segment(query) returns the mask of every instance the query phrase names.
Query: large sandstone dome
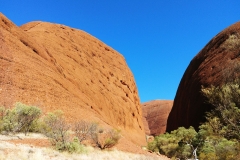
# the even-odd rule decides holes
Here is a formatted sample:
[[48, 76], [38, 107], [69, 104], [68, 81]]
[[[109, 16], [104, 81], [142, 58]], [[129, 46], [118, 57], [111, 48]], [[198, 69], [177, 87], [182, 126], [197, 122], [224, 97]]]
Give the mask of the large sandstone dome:
[[141, 104], [143, 112], [143, 122], [145, 130], [146, 135], [157, 135], [165, 133], [166, 129], [167, 121], [168, 116], [171, 110], [173, 103], [173, 101], [171, 100], [155, 100], [147, 102]]
[[226, 82], [231, 81], [236, 78], [240, 76], [240, 21], [239, 23], [234, 24], [221, 32], [212, 39], [193, 59], [186, 70], [179, 85], [174, 101], [173, 107], [170, 113], [167, 124], [167, 131], [174, 130], [181, 126], [188, 127], [193, 126], [197, 129], [200, 123], [204, 121], [205, 112], [210, 110], [212, 107], [205, 103], [206, 99], [204, 97], [201, 93], [201, 87], [210, 87], [211, 85], [218, 86]]
[[32, 22], [19, 27], [14, 24], [0, 13], [0, 104], [10, 108], [16, 102], [20, 102], [38, 106], [42, 109], [44, 113], [55, 110], [62, 110], [68, 121], [72, 122], [83, 119], [100, 123], [104, 125], [109, 125], [115, 128], [120, 129], [123, 136], [135, 143], [141, 145], [145, 144], [145, 138], [144, 129], [142, 121], [142, 112], [136, 86], [133, 75], [127, 65], [123, 56], [102, 42], [90, 35], [82, 31], [61, 25], [42, 22]]

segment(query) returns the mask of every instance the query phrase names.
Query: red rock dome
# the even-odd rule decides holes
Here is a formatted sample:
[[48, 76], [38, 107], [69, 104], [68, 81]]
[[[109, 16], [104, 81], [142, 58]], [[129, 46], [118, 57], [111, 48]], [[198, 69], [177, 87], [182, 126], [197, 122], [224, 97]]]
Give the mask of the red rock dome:
[[218, 86], [226, 82], [230, 81], [234, 79], [240, 75], [240, 22], [239, 22], [227, 28], [214, 37], [193, 59], [190, 63], [185, 72], [182, 78], [177, 91], [174, 101], [173, 107], [170, 113], [167, 124], [167, 131], [171, 131], [176, 129], [181, 126], [186, 127], [193, 126], [197, 129], [200, 123], [204, 121], [205, 112], [210, 110], [212, 106], [210, 106], [205, 103], [205, 99], [201, 93], [201, 87], [210, 87], [211, 85]]
[[32, 22], [19, 27], [14, 24], [0, 13], [0, 104], [10, 108], [16, 102], [21, 102], [30, 105], [35, 105], [40, 107], [44, 113], [55, 110], [62, 110], [68, 121], [73, 122], [82, 119], [98, 122], [104, 125], [108, 125], [121, 130], [122, 135], [136, 144], [143, 145], [146, 143], [144, 129], [142, 119], [142, 112], [137, 89], [133, 75], [127, 65], [123, 56], [96, 38], [83, 31], [75, 29], [62, 25], [43, 22]]

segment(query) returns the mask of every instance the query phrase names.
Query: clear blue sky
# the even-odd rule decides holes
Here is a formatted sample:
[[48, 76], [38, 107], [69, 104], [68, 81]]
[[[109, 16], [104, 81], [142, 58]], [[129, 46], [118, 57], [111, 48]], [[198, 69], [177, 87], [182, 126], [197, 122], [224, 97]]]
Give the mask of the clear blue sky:
[[144, 102], [156, 99], [174, 99], [178, 85], [186, 68], [193, 57], [219, 32], [230, 25], [240, 20], [240, 0], [234, 0], [229, 1], [225, 0], [178, 0], [174, 1], [168, 0], [76, 0], [25, 0], [21, 1], [11, 0], [0, 0], [0, 11], [4, 14], [18, 26], [31, 21], [44, 21], [62, 24], [85, 31], [96, 37], [122, 54], [125, 58], [130, 68], [134, 75], [137, 85], [141, 102]]

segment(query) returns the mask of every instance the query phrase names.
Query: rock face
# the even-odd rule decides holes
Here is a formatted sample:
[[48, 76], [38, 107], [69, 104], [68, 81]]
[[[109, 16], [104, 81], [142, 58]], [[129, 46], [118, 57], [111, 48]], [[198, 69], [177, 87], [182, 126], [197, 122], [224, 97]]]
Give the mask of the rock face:
[[18, 27], [0, 13], [0, 104], [10, 108], [16, 102], [20, 102], [38, 106], [42, 109], [44, 113], [55, 110], [62, 110], [64, 114], [69, 122], [74, 122], [80, 119], [85, 119], [90, 121], [94, 121], [120, 129], [123, 136], [140, 145], [145, 144], [145, 137], [142, 119], [142, 112], [136, 86], [133, 75], [127, 65], [123, 56], [94, 37], [82, 31], [61, 25], [41, 22], [32, 22]]
[[204, 121], [205, 112], [210, 110], [211, 106], [205, 103], [206, 100], [201, 93], [201, 87], [210, 87], [210, 85], [218, 86], [224, 83], [232, 80], [240, 75], [240, 21], [239, 23], [234, 24], [221, 32], [212, 39], [194, 58], [189, 65], [185, 72], [179, 85], [172, 109], [169, 116], [167, 124], [167, 131], [174, 130], [181, 126], [188, 127], [193, 126], [197, 129], [200, 123]]
[[171, 110], [173, 103], [173, 101], [171, 100], [155, 100], [151, 101], [141, 104], [143, 112], [143, 121], [146, 135], [158, 135], [164, 133], [165, 133], [166, 129], [167, 121], [168, 116]]

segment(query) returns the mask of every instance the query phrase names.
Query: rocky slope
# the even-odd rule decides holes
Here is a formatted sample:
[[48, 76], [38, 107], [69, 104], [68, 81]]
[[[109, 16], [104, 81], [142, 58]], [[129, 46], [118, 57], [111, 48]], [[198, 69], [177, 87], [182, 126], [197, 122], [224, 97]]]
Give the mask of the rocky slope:
[[171, 100], [155, 100], [147, 102], [141, 104], [143, 112], [143, 121], [146, 135], [158, 135], [164, 133], [165, 133], [166, 129], [167, 121], [168, 116], [171, 110], [173, 103], [173, 101]]
[[240, 22], [239, 22], [227, 28], [214, 37], [193, 59], [186, 70], [179, 85], [172, 109], [169, 116], [167, 124], [167, 131], [170, 131], [176, 129], [180, 126], [186, 126], [184, 127], [194, 126], [196, 129], [200, 123], [204, 121], [204, 113], [212, 108], [212, 107], [205, 103], [205, 99], [201, 93], [201, 87], [210, 87], [210, 85], [218, 86], [224, 83], [232, 80], [240, 75]]
[[40, 107], [44, 113], [55, 110], [62, 110], [69, 122], [74, 122], [81, 119], [98, 122], [103, 125], [108, 125], [120, 129], [122, 134], [127, 138], [136, 144], [141, 145], [145, 144], [145, 137], [142, 119], [142, 111], [140, 105], [137, 88], [132, 74], [125, 61], [123, 56], [105, 44], [94, 37], [82, 31], [61, 25], [42, 22], [32, 22], [19, 27], [6, 18], [4, 15], [0, 14], [0, 104], [10, 108], [16, 102], [21, 102], [30, 105], [35, 105]]

